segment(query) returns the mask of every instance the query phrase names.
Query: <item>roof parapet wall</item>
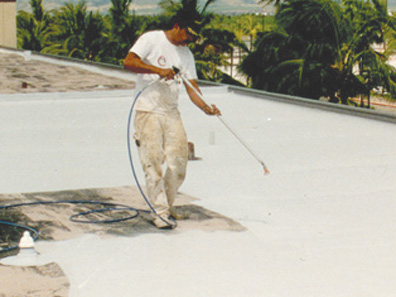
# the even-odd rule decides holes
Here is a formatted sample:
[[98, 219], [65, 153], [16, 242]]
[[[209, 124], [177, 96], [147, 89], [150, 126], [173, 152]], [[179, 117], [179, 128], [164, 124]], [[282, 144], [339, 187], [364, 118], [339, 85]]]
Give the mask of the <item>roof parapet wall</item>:
[[237, 87], [238, 86], [229, 86], [229, 90], [237, 93], [246, 94], [263, 99], [276, 101], [285, 103], [290, 104], [300, 105], [306, 107], [313, 108], [335, 112], [345, 114], [367, 118], [392, 123], [396, 123], [396, 115], [390, 113], [384, 112], [379, 112], [374, 110], [349, 106], [338, 104], [325, 102], [294, 96], [282, 94], [272, 93], [264, 91], [254, 89]]
[[[356, 116], [392, 123], [396, 123], [396, 115], [391, 113], [362, 108], [331, 103], [315, 100], [294, 96], [269, 92], [243, 87], [234, 86], [202, 80], [198, 80], [200, 86], [224, 86], [230, 91], [262, 99], [269, 100], [302, 106]], [[74, 58], [50, 55], [2, 46], [0, 46], [0, 50], [14, 53], [25, 56], [31, 55], [31, 59], [41, 59], [55, 63], [69, 63], [75, 66], [79, 66], [86, 69], [96, 72], [106, 71], [119, 73], [121, 75], [135, 75], [119, 66], [103, 63], [79, 60]]]

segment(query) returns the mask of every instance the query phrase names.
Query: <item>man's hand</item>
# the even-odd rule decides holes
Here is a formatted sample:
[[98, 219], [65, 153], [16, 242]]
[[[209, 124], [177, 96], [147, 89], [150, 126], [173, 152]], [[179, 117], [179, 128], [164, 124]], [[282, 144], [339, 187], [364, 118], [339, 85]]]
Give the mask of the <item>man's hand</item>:
[[166, 69], [160, 68], [153, 65], [150, 65], [143, 62], [139, 56], [132, 52], [129, 52], [127, 56], [124, 61], [124, 68], [136, 73], [149, 74], [158, 74], [160, 77], [166, 79], [164, 80], [169, 80], [174, 78], [176, 74], [174, 70], [170, 68]]
[[170, 80], [174, 78], [176, 74], [174, 70], [170, 68], [169, 69], [165, 69], [159, 68], [158, 73], [157, 71], [158, 75], [162, 78], [165, 78], [165, 80]]

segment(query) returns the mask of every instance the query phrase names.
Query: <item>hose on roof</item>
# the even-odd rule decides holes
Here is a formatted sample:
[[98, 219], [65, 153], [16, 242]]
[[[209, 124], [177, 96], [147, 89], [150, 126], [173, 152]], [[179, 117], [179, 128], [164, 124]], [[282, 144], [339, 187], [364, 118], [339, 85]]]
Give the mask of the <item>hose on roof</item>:
[[[5, 205], [6, 206], [0, 206], [0, 211], [9, 209], [22, 207], [39, 205], [60, 204], [76, 204], [95, 205], [101, 207], [96, 209], [91, 209], [87, 211], [80, 212], [76, 214], [70, 216], [70, 220], [74, 222], [80, 223], [101, 224], [108, 224], [120, 222], [132, 219], [138, 217], [140, 213], [149, 211], [140, 209], [121, 204], [105, 202], [95, 201], [67, 200], [57, 200], [53, 201], [39, 201]], [[98, 220], [93, 220], [87, 219], [88, 215], [96, 213], [113, 212], [132, 212], [131, 214], [127, 215], [117, 218]], [[31, 227], [15, 223], [4, 221], [0, 221], [0, 224], [19, 228], [30, 231], [34, 234], [33, 239], [35, 240], [40, 236], [37, 230]], [[0, 253], [18, 248], [17, 244], [6, 248], [0, 249]]]
[[135, 168], [134, 162], [132, 157], [131, 144], [131, 125], [133, 112], [137, 101], [142, 93], [150, 86], [155, 83], [161, 80], [161, 77], [156, 78], [158, 79], [152, 81], [140, 90], [135, 97], [133, 101], [129, 112], [127, 126], [127, 144], [130, 167], [136, 184], [142, 197], [151, 210], [151, 212], [166, 224], [173, 229], [173, 228], [177, 227], [177, 221], [172, 219], [173, 224], [169, 226], [169, 222], [167, 221], [158, 214], [154, 207], [150, 202], [148, 198], [145, 194], [140, 184]]
[[[160, 77], [147, 85], [138, 92], [133, 101], [129, 112], [127, 126], [127, 144], [130, 167], [136, 184], [141, 195], [151, 211], [139, 209], [125, 205], [106, 202], [92, 201], [70, 200], [41, 201], [20, 203], [0, 206], [0, 211], [13, 208], [38, 205], [59, 204], [76, 204], [97, 205], [103, 207], [101, 208], [80, 212], [69, 217], [71, 221], [80, 223], [103, 224], [109, 224], [129, 220], [137, 217], [141, 212], [152, 213], [168, 224], [168, 222], [158, 215], [155, 209], [143, 191], [136, 173], [134, 162], [132, 157], [130, 136], [131, 134], [131, 125], [132, 117], [135, 105], [139, 97], [146, 88], [160, 80]], [[130, 215], [119, 218], [102, 220], [94, 220], [82, 219], [90, 214], [107, 212], [119, 211], [129, 211], [134, 212]], [[27, 226], [5, 221], [0, 221], [0, 225], [3, 225], [15, 227], [30, 231], [34, 234], [33, 239], [35, 240], [40, 236], [36, 229]], [[18, 248], [17, 244], [6, 248], [0, 248], [0, 253]], [[176, 221], [174, 221], [175, 226], [177, 225]]]

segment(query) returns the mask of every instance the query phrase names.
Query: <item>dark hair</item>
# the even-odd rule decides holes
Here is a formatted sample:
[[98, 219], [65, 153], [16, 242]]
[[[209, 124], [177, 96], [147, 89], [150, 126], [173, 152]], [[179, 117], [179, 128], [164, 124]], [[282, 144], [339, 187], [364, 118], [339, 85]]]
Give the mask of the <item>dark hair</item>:
[[201, 18], [199, 14], [199, 13], [194, 10], [182, 9], [181, 9], [172, 17], [171, 22], [172, 25], [178, 24], [180, 28], [186, 28], [190, 27], [192, 29], [196, 32], [199, 33], [199, 32], [201, 28]]

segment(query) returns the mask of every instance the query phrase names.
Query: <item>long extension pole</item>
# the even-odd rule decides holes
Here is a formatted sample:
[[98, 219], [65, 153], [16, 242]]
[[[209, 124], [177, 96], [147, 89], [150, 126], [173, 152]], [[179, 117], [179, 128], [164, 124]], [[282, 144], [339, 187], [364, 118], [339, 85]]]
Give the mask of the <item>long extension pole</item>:
[[[270, 173], [267, 167], [264, 162], [247, 144], [224, 120], [221, 115], [217, 115], [217, 117], [223, 124], [237, 139], [248, 151], [262, 166], [264, 170], [264, 174], [268, 174]], [[181, 72], [179, 73], [184, 83], [185, 83], [204, 101], [205, 101], [202, 95], [188, 80]]]

